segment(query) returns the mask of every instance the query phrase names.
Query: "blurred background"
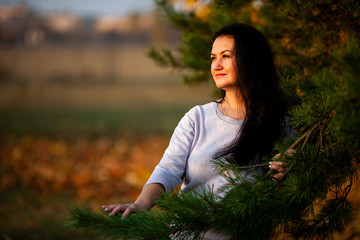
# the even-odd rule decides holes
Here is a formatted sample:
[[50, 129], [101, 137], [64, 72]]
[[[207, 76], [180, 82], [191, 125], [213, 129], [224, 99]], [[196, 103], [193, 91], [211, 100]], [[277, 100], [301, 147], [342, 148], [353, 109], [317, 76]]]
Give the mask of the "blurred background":
[[[98, 239], [89, 233], [75, 231], [67, 227], [67, 211], [72, 203], [100, 211], [100, 205], [134, 201], [166, 148], [172, 132], [183, 115], [194, 105], [206, 103], [215, 99], [213, 81], [191, 86], [183, 84], [182, 75], [187, 73], [159, 67], [146, 55], [150, 48], [177, 47], [181, 42], [181, 33], [171, 27], [155, 8], [154, 0], [70, 0], [66, 1], [48, 0], [0, 0], [0, 240], [29, 239]], [[182, 0], [172, 0], [176, 7], [185, 9], [196, 8], [196, 4], [207, 1]], [[359, 202], [360, 184], [352, 186], [350, 201]], [[349, 230], [347, 234], [340, 234], [334, 239], [359, 239]], [[359, 225], [359, 210], [350, 226], [354, 228]], [[197, 14], [206, 13], [206, 9], [199, 7]]]
[[[212, 83], [186, 87], [182, 82], [182, 73], [158, 67], [146, 54], [151, 46], [159, 47], [174, 46], [180, 42], [180, 32], [174, 31], [156, 10], [152, 0], [101, 0], [78, 0], [74, 1], [38, 0], [6, 1], [0, 0], [0, 215], [0, 239], [95, 239], [90, 235], [74, 231], [66, 227], [67, 210], [72, 202], [98, 211], [103, 204], [133, 201], [136, 197], [165, 150], [172, 132], [180, 118], [194, 105], [206, 103], [214, 99]], [[179, 1], [179, 7], [186, 7], [186, 2]]]

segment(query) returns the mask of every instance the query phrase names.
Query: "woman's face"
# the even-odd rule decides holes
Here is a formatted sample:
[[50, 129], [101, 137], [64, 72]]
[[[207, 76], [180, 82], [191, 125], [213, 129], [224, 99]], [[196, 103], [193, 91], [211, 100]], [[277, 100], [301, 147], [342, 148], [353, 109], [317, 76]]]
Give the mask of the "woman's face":
[[231, 36], [220, 36], [216, 38], [213, 44], [211, 54], [211, 58], [212, 62], [211, 67], [211, 71], [212, 75], [217, 87], [226, 91], [237, 88], [236, 81], [236, 72], [235, 68], [236, 68], [234, 48], [234, 38]]

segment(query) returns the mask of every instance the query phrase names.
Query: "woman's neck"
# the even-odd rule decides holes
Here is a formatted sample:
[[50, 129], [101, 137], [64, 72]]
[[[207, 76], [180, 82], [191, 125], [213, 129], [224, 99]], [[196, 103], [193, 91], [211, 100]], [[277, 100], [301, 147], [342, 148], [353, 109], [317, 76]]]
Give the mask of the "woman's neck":
[[219, 108], [220, 110], [223, 114], [236, 119], [240, 120], [244, 120], [246, 115], [246, 109], [245, 104], [240, 94], [241, 93], [233, 92], [226, 92], [225, 99], [219, 104]]

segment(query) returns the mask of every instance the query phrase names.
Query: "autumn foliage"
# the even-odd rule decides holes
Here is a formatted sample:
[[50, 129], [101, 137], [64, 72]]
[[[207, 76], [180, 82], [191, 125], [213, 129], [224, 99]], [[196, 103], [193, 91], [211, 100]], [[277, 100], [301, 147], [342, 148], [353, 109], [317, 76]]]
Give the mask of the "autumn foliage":
[[0, 148], [0, 159], [1, 163], [0, 176], [0, 185], [2, 191], [21, 187], [48, 194], [71, 193], [75, 194], [75, 199], [82, 201], [94, 200], [94, 205], [116, 196], [120, 199], [130, 200], [135, 198], [150, 175], [155, 165], [160, 159], [168, 141], [168, 136], [157, 135], [126, 139], [127, 138], [117, 138], [101, 137], [93, 139], [83, 137], [73, 141], [42, 137], [27, 136], [2, 138]]

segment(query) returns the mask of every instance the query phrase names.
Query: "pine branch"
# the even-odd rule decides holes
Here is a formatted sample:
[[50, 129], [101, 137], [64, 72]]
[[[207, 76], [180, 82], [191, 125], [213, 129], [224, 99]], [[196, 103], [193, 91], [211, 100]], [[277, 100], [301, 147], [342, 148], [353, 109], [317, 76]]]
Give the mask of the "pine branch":
[[[220, 172], [230, 169], [245, 170], [255, 168], [268, 166], [269, 164], [267, 163], [259, 164], [244, 166], [239, 166], [230, 158], [225, 158], [225, 160], [220, 160], [218, 159], [212, 162], [218, 167], [216, 169]], [[301, 149], [303, 149], [304, 148], [312, 133], [319, 127], [320, 123], [319, 123], [315, 125], [296, 140], [287, 150], [288, 151], [296, 149], [297, 145], [304, 141], [302, 146]], [[270, 170], [268, 174], [268, 175], [272, 175], [275, 171]]]
[[69, 221], [69, 225], [74, 228], [80, 228], [89, 229], [89, 230], [99, 234], [103, 234], [108, 237], [115, 237], [121, 235], [127, 234], [128, 228], [124, 223], [119, 221], [120, 218], [111, 218], [101, 214], [97, 214], [90, 211], [84, 208], [79, 208], [74, 205], [69, 210], [70, 217]]
[[297, 145], [301, 143], [300, 142], [304, 140], [303, 144], [301, 148], [301, 150], [303, 150], [305, 146], [309, 139], [309, 138], [314, 131], [319, 127], [320, 123], [319, 123], [315, 125], [312, 128], [306, 132], [293, 143], [288, 149], [289, 150], [291, 150], [296, 149]]
[[81, 229], [87, 229], [94, 232], [96, 234], [103, 235], [110, 238], [126, 237], [126, 239], [168, 239], [171, 232], [173, 231], [171, 226], [163, 219], [165, 219], [161, 212], [154, 210], [147, 212], [146, 211], [139, 213], [133, 214], [129, 217], [123, 220], [120, 213], [119, 215], [110, 217], [106, 215], [92, 212], [88, 209], [72, 206], [69, 211], [70, 216], [69, 221], [69, 225], [74, 228]]

